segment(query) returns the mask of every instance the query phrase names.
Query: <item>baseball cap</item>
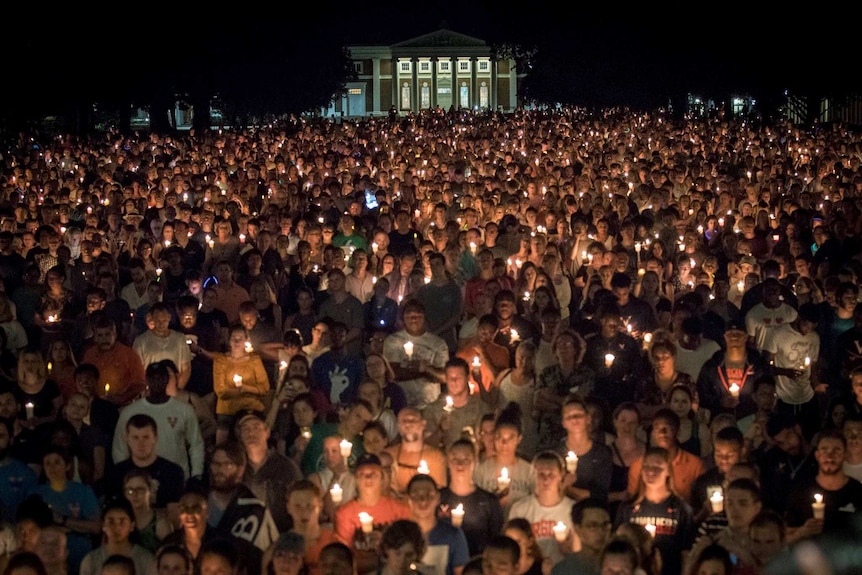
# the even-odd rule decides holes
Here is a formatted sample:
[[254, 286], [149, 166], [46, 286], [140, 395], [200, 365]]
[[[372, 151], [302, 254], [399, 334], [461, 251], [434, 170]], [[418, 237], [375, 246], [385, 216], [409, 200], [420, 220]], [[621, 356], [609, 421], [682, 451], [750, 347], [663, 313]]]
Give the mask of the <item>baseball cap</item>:
[[354, 471], [358, 472], [360, 468], [367, 466], [376, 466], [382, 468], [382, 462], [378, 456], [370, 453], [365, 453], [360, 456], [355, 465]]
[[735, 330], [742, 331], [746, 331], [744, 320], [737, 318], [732, 318], [725, 322], [725, 331], [730, 331]]
[[252, 419], [256, 419], [262, 422], [265, 422], [265, 418], [263, 414], [257, 411], [248, 409], [241, 411], [236, 415], [235, 420], [234, 428], [239, 429], [243, 424], [245, 422]]

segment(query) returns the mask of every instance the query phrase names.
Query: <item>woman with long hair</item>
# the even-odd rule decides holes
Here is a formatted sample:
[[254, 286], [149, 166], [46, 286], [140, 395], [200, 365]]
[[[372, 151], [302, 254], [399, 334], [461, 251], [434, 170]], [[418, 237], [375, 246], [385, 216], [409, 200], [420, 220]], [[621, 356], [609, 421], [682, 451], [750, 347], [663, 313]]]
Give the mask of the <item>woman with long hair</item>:
[[134, 564], [136, 573], [153, 575], [156, 570], [156, 560], [152, 552], [135, 542], [136, 534], [135, 514], [129, 501], [123, 498], [116, 498], [108, 501], [104, 506], [102, 513], [102, 544], [88, 553], [81, 562], [79, 575], [100, 575], [102, 571], [102, 566], [108, 558], [118, 555], [130, 558]]
[[479, 463], [474, 474], [474, 480], [479, 487], [497, 495], [506, 514], [513, 503], [532, 494], [535, 489], [535, 471], [530, 463], [517, 455], [522, 438], [522, 422], [521, 407], [515, 403], [511, 403], [501, 410], [494, 423], [493, 436], [494, 454]]
[[501, 410], [506, 407], [509, 403], [514, 402], [522, 406], [523, 426], [523, 435], [520, 447], [521, 453], [534, 453], [538, 446], [538, 425], [533, 412], [533, 399], [536, 391], [537, 377], [535, 368], [536, 348], [532, 341], [525, 341], [519, 344], [515, 352], [515, 367], [501, 371], [494, 387], [498, 392], [496, 406]]
[[662, 575], [677, 575], [682, 572], [683, 560], [683, 552], [692, 546], [696, 530], [691, 508], [674, 490], [670, 453], [666, 449], [659, 447], [649, 447], [644, 456], [636, 494], [633, 499], [621, 505], [617, 515], [616, 526], [625, 523], [635, 523], [647, 526], [648, 530], [654, 530], [656, 547], [660, 550], [663, 564]]
[[129, 503], [134, 513], [134, 521], [137, 531], [137, 542], [143, 547], [151, 552], [155, 553], [161, 545], [163, 540], [173, 531], [173, 526], [165, 509], [154, 508], [156, 485], [149, 472], [143, 469], [132, 469], [123, 477], [123, 496]]
[[78, 364], [68, 341], [59, 340], [55, 340], [48, 345], [46, 361], [47, 375], [57, 383], [64, 401], [68, 399], [70, 395], [76, 391], [74, 379], [74, 371]]
[[652, 367], [652, 371], [637, 381], [634, 397], [640, 411], [640, 415], [644, 423], [648, 425], [656, 411], [669, 403], [672, 388], [677, 385], [684, 385], [696, 390], [695, 383], [689, 375], [676, 369], [677, 346], [667, 337], [658, 337], [653, 342], [647, 354]]
[[315, 299], [313, 289], [306, 287], [301, 287], [295, 291], [295, 311], [284, 318], [283, 325], [284, 333], [290, 330], [296, 330], [301, 335], [304, 346], [312, 342], [313, 335], [312, 331], [314, 327], [319, 321], [319, 317], [314, 307]]
[[46, 364], [41, 353], [34, 349], [25, 349], [19, 356], [17, 374], [17, 382], [13, 388], [13, 392], [19, 406], [19, 419], [22, 425], [34, 429], [40, 425], [55, 420], [63, 401], [59, 387], [54, 380], [48, 377]]
[[635, 461], [645, 454], [646, 446], [646, 441], [640, 437], [640, 413], [636, 404], [632, 402], [623, 402], [616, 407], [612, 415], [612, 423], [614, 431], [608, 444], [613, 454], [613, 463], [611, 483], [608, 499], [615, 509], [618, 504], [628, 498], [627, 487], [629, 466]]
[[695, 393], [689, 384], [675, 384], [670, 391], [666, 405], [680, 417], [680, 428], [678, 434], [679, 447], [693, 454], [702, 457], [710, 456], [712, 452], [711, 434], [706, 423], [699, 419], [695, 409]]

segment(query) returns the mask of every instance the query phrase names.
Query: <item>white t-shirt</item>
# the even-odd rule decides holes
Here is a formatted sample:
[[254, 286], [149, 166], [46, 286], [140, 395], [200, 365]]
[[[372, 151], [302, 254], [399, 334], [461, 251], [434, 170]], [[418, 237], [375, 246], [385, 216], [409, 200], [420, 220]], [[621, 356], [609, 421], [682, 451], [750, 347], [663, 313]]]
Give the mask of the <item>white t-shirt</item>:
[[178, 369], [182, 370], [183, 366], [191, 362], [191, 354], [189, 346], [186, 342], [186, 335], [174, 330], [169, 330], [169, 334], [165, 337], [156, 336], [153, 332], [148, 330], [135, 338], [133, 348], [141, 358], [145, 368], [151, 364], [166, 359], [172, 360]]
[[[419, 336], [410, 336], [405, 329], [391, 334], [385, 338], [383, 346], [383, 355], [392, 364], [399, 364], [406, 363], [409, 358], [403, 346], [409, 341], [413, 343], [412, 361], [424, 360], [432, 367], [443, 370], [449, 359], [449, 350], [445, 341], [441, 338], [428, 331]], [[434, 379], [422, 377], [410, 380], [396, 382], [401, 386], [405, 393], [407, 405], [422, 410], [437, 399], [441, 392], [440, 383]]]
[[771, 309], [760, 303], [751, 308], [745, 317], [745, 324], [747, 335], [754, 340], [756, 349], [763, 351], [768, 332], [782, 325], [792, 323], [798, 315], [796, 310], [791, 306], [784, 303], [780, 304], [777, 308]]
[[[519, 458], [514, 466], [507, 466], [510, 479], [508, 507], [512, 506], [516, 502], [533, 494], [535, 487], [535, 470], [532, 464], [523, 459]], [[493, 458], [480, 462], [476, 467], [473, 478], [475, 485], [494, 494], [498, 490], [497, 479], [500, 475], [502, 466], [498, 465]], [[504, 512], [508, 510], [504, 507]]]
[[775, 328], [768, 330], [763, 349], [769, 353], [774, 354], [774, 365], [779, 368], [800, 369], [803, 373], [798, 379], [782, 375], [776, 376], [776, 394], [781, 401], [794, 405], [804, 404], [814, 398], [814, 391], [811, 385], [811, 368], [804, 365], [806, 356], [814, 363], [820, 352], [820, 337], [814, 329], [807, 335], [802, 334], [789, 325], [785, 324]]
[[715, 353], [721, 349], [718, 343], [710, 339], [704, 338], [696, 349], [692, 350], [685, 349], [681, 345], [677, 345], [677, 355], [675, 361], [675, 366], [678, 371], [688, 374], [695, 381], [697, 380], [701, 369], [704, 363], [712, 357]]
[[562, 560], [563, 556], [554, 535], [553, 528], [557, 522], [562, 521], [571, 528], [571, 509], [574, 504], [574, 500], [564, 496], [558, 504], [550, 507], [542, 506], [535, 495], [522, 499], [512, 505], [507, 517], [509, 519], [520, 517], [527, 519], [531, 524], [533, 534], [545, 558], [549, 558], [554, 565]]

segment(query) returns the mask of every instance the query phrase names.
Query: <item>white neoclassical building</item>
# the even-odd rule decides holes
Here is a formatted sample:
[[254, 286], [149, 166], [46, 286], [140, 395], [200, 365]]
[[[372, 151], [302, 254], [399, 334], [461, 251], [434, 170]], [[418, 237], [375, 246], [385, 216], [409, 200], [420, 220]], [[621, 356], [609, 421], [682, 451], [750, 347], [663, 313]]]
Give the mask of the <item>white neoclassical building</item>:
[[367, 46], [357, 45], [348, 47], [356, 73], [356, 80], [346, 83], [346, 93], [334, 101], [323, 113], [328, 116], [358, 117], [387, 115], [393, 108], [401, 114], [439, 107], [445, 110], [452, 108], [489, 109], [507, 112], [515, 109], [518, 105], [517, 91], [519, 78], [514, 59], [493, 60], [490, 46], [485, 41], [443, 28], [439, 30], [389, 46]]

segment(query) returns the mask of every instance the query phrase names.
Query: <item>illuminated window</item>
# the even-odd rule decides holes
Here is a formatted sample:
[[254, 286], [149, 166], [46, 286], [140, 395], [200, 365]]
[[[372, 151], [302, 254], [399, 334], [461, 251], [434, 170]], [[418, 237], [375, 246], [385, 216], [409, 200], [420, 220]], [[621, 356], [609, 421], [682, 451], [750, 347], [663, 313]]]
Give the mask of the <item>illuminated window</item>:
[[448, 61], [440, 61], [439, 64], [439, 71], [445, 73], [449, 73], [450, 71], [450, 62]]
[[466, 60], [460, 60], [458, 63], [459, 67], [459, 69], [458, 67], [459, 72], [468, 72], [470, 69], [470, 62]]
[[401, 61], [400, 64], [400, 71], [403, 73], [409, 73], [411, 70], [411, 63], [408, 61]]
[[401, 93], [401, 109], [411, 109], [411, 101], [410, 86], [406, 82], [402, 84]]
[[348, 94], [351, 95], [362, 95], [362, 93], [363, 93], [361, 88], [350, 88], [352, 89], [348, 89]]
[[466, 83], [462, 83], [459, 90], [459, 94], [460, 106], [463, 108], [470, 108], [469, 95], [469, 89]]
[[479, 61], [478, 66], [479, 71], [482, 72], [488, 72], [489, 70], [489, 61]]
[[424, 73], [430, 72], [430, 62], [426, 61], [421, 61], [419, 64], [419, 68], [420, 72], [426, 72]]
[[423, 83], [420, 89], [421, 102], [420, 107], [426, 109], [431, 107], [430, 96], [430, 88], [427, 83]]
[[485, 82], [481, 82], [479, 90], [479, 106], [483, 108], [489, 108], [489, 87]]

